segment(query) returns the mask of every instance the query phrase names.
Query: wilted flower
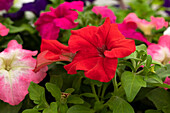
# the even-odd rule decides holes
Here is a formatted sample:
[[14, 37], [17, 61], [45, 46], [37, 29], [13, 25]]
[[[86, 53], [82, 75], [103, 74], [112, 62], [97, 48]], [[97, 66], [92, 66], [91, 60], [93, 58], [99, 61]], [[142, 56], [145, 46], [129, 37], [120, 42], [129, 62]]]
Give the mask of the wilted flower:
[[71, 53], [68, 46], [62, 44], [56, 40], [48, 40], [42, 39], [41, 46], [41, 52], [37, 57], [37, 64], [35, 69], [33, 70], [36, 72], [40, 70], [42, 68], [54, 62], [61, 61], [69, 61], [71, 62], [74, 55], [75, 54]]

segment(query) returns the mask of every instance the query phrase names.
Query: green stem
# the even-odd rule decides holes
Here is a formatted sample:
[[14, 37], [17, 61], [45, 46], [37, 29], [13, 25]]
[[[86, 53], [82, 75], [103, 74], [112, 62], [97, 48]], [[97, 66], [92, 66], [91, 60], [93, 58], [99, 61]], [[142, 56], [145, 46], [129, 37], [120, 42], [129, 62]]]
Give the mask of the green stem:
[[93, 83], [91, 83], [91, 87], [92, 91], [95, 96], [96, 101], [99, 101], [99, 99], [96, 93], [96, 91]]
[[114, 93], [117, 92], [118, 88], [118, 86], [116, 78], [117, 75], [115, 73], [115, 76], [112, 80], [114, 88]]
[[98, 89], [98, 98], [100, 96], [102, 87], [101, 85]]
[[104, 84], [103, 87], [101, 97], [101, 99], [103, 99], [105, 92], [107, 88], [108, 84]]

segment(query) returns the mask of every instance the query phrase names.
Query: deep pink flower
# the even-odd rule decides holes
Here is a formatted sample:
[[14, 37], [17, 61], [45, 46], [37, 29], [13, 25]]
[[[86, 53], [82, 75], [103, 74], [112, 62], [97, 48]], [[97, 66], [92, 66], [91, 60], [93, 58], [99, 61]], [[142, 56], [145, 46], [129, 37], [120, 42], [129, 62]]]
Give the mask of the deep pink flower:
[[8, 11], [9, 9], [13, 4], [13, 1], [15, 0], [0, 0], [0, 10], [4, 10]]
[[151, 35], [151, 30], [154, 28], [156, 28], [156, 30], [160, 29], [164, 27], [168, 27], [168, 22], [165, 21], [163, 17], [155, 17], [151, 16], [151, 22], [149, 22], [144, 19], [142, 19], [138, 18], [136, 14], [134, 13], [129, 13], [124, 20], [126, 22], [135, 22], [137, 24], [138, 28], [142, 30], [143, 31], [145, 35]]
[[35, 73], [33, 70], [36, 64], [36, 60], [31, 56], [35, 56], [37, 53], [37, 51], [33, 51], [22, 49], [22, 45], [18, 44], [16, 40], [13, 40], [8, 43], [8, 47], [2, 52], [0, 54], [0, 95], [0, 99], [12, 105], [15, 105], [19, 104], [25, 97], [27, 93], [28, 95], [28, 90], [27, 90], [29, 86], [31, 81], [38, 83], [44, 79], [46, 75], [47, 67], [42, 68], [39, 72]]
[[94, 6], [92, 9], [92, 10], [96, 15], [100, 15], [98, 14], [102, 15], [102, 19], [103, 18], [109, 17], [111, 21], [111, 23], [115, 23], [116, 19], [116, 17], [111, 9], [108, 9], [107, 6]]
[[6, 36], [8, 34], [9, 30], [9, 29], [5, 27], [5, 26], [0, 23], [0, 35], [2, 36]]
[[136, 23], [132, 22], [124, 22], [126, 21], [122, 22], [124, 23], [118, 24], [118, 27], [121, 33], [127, 38], [136, 39], [134, 40], [139, 40], [146, 43], [148, 45], [152, 44], [148, 41], [147, 40], [143, 35], [142, 33], [136, 31], [137, 27]]
[[82, 70], [85, 72], [85, 76], [90, 79], [97, 80], [103, 82], [108, 82], [114, 77], [117, 66], [118, 60], [117, 58], [122, 58], [129, 55], [136, 50], [135, 45], [135, 44], [133, 40], [127, 39], [120, 33], [116, 24], [111, 24], [110, 19], [106, 17], [105, 23], [102, 25], [98, 27], [92, 26], [88, 26], [78, 30], [72, 31], [71, 32], [72, 34], [69, 40], [69, 43], [70, 51], [76, 54], [72, 62], [64, 67], [67, 70], [68, 74], [76, 74], [76, 70]]
[[57, 39], [59, 34], [60, 28], [65, 29], [70, 29], [75, 27], [79, 24], [78, 23], [73, 21], [78, 18], [78, 13], [71, 9], [76, 9], [80, 11], [84, 10], [83, 9], [83, 2], [79, 1], [75, 1], [70, 3], [66, 2], [63, 2], [65, 3], [61, 4], [56, 8], [55, 9], [51, 7], [50, 10], [52, 11], [48, 12], [41, 13], [40, 17], [38, 19], [35, 24], [36, 28], [40, 33], [41, 37], [44, 39]]

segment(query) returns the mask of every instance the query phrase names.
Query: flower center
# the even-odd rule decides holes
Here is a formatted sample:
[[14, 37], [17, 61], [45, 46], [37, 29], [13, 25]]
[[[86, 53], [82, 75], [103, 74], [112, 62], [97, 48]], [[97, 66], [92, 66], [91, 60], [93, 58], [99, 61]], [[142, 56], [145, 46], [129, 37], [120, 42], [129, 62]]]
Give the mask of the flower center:
[[102, 47], [97, 47], [98, 53], [99, 51], [99, 56], [104, 57], [105, 59], [104, 51], [108, 49], [107, 48], [104, 44]]
[[165, 46], [163, 49], [165, 56], [162, 62], [161, 63], [165, 65], [169, 63], [170, 59], [170, 53], [167, 47], [166, 49]]

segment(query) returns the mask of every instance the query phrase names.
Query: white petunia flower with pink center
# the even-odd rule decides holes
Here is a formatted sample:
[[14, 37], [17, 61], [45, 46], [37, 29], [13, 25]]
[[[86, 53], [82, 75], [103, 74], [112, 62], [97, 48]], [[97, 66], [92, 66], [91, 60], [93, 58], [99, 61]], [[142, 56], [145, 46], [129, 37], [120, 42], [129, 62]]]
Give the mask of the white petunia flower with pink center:
[[46, 75], [46, 71], [49, 69], [46, 67], [45, 67], [41, 69], [36, 73], [32, 70], [35, 68], [36, 62], [36, 60], [31, 56], [35, 56], [37, 53], [37, 51], [33, 51], [22, 49], [22, 45], [18, 44], [16, 40], [11, 40], [8, 44], [8, 46], [4, 51], [0, 52], [0, 99], [12, 105], [16, 105], [20, 103], [25, 97], [28, 93], [28, 88], [30, 84], [31, 81], [38, 83], [44, 79]]

